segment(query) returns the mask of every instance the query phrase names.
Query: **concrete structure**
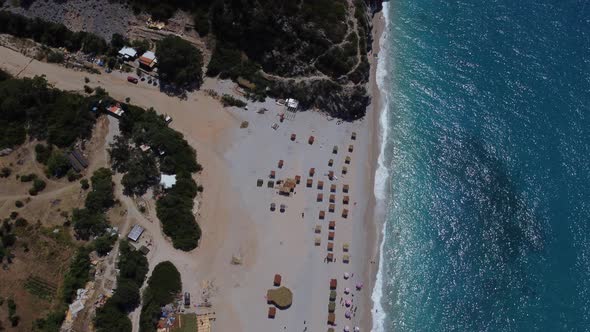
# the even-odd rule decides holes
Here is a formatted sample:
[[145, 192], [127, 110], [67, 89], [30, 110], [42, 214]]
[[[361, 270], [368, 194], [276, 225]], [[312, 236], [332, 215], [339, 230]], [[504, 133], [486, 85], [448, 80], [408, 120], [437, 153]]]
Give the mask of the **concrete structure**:
[[127, 47], [125, 46], [118, 52], [119, 56], [120, 56], [126, 60], [130, 60], [135, 59], [137, 55], [137, 51], [134, 49], [130, 47]]
[[144, 228], [138, 225], [134, 225], [132, 229], [128, 235], [128, 239], [133, 240], [131, 241], [137, 242], [141, 236], [144, 231]]
[[167, 175], [162, 173], [161, 176], [160, 182], [161, 186], [165, 189], [169, 189], [173, 187], [176, 183], [176, 175]]

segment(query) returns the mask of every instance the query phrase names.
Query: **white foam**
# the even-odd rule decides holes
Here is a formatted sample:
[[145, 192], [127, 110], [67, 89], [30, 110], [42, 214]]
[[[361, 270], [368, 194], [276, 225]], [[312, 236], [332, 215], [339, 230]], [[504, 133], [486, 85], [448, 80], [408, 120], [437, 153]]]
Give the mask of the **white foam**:
[[[383, 32], [379, 41], [380, 49], [376, 72], [376, 80], [381, 96], [383, 108], [380, 115], [380, 153], [378, 159], [378, 164], [375, 176], [374, 193], [377, 200], [378, 208], [385, 208], [387, 196], [387, 185], [389, 177], [389, 171], [386, 164], [385, 150], [389, 132], [388, 119], [388, 110], [389, 102], [386, 88], [385, 77], [387, 74], [387, 58], [386, 41], [388, 33], [389, 21], [389, 3], [383, 3], [383, 18], [385, 22], [385, 26]], [[372, 332], [384, 332], [384, 323], [386, 316], [381, 303], [383, 294], [383, 251], [385, 240], [386, 228], [386, 224], [384, 221], [381, 233], [382, 239], [379, 250], [379, 264], [374, 287], [371, 298], [373, 303], [372, 314], [372, 322], [373, 320]]]

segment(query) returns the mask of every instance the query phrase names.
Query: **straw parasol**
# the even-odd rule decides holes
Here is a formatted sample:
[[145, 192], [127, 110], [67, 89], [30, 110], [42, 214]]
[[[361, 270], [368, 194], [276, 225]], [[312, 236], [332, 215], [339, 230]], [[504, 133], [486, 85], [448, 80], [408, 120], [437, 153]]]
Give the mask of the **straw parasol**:
[[310, 168], [309, 172], [309, 176], [312, 177], [314, 176], [315, 172], [315, 168]]
[[274, 286], [278, 286], [277, 287], [281, 285], [282, 278], [280, 274], [275, 274], [273, 282]]
[[350, 256], [346, 254], [347, 255], [343, 255], [343, 263], [348, 264], [350, 260]]
[[337, 279], [334, 279], [334, 278], [330, 280], [330, 288], [331, 290], [335, 290], [337, 287]]
[[342, 218], [347, 218], [348, 216], [348, 209], [343, 209], [342, 214]]
[[312, 145], [313, 144], [315, 139], [314, 136], [310, 136], [308, 140], [308, 144]]
[[333, 213], [335, 210], [335, 204], [329, 204], [329, 212]]
[[296, 134], [292, 133], [294, 134], [291, 134], [291, 141], [295, 141], [296, 137]]
[[310, 188], [311, 188], [313, 184], [313, 180], [311, 179], [307, 179], [306, 184], [307, 187]]
[[349, 145], [348, 150], [348, 151], [352, 153], [353, 151], [353, 145]]
[[329, 228], [330, 230], [334, 230], [335, 228], [335, 221], [330, 221], [329, 224]]
[[344, 196], [343, 199], [343, 203], [344, 205], [348, 205], [349, 203], [350, 197], [348, 196]]
[[349, 245], [348, 243], [344, 243], [343, 246], [343, 250], [344, 252], [348, 252], [349, 250]]
[[331, 184], [330, 188], [330, 192], [335, 193], [336, 191], [336, 184]]

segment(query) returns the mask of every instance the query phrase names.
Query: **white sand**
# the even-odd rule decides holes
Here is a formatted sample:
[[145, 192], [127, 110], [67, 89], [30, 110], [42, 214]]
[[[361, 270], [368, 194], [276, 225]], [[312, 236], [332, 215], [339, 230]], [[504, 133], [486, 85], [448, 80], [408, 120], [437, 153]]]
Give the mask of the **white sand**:
[[[336, 301], [337, 331], [345, 325], [362, 327], [367, 332], [370, 325], [369, 301], [374, 270], [369, 262], [375, 254], [375, 229], [370, 211], [373, 206], [372, 182], [374, 170], [374, 114], [354, 123], [337, 123], [316, 112], [301, 112], [292, 120], [279, 121], [278, 114], [284, 110], [270, 99], [266, 104], [250, 103], [248, 111], [233, 108], [223, 109], [218, 102], [201, 92], [190, 93], [187, 100], [169, 97], [142, 83], [135, 85], [126, 82], [124, 74], [93, 75], [69, 70], [59, 66], [32, 61], [20, 76], [45, 74], [49, 82], [62, 89], [81, 90], [86, 76], [90, 78], [90, 86], [102, 86], [116, 99], [131, 98], [131, 102], [144, 107], [152, 107], [173, 117], [172, 127], [184, 134], [188, 142], [197, 149], [198, 161], [205, 167], [198, 179], [205, 189], [199, 219], [204, 234], [199, 248], [189, 253], [174, 250], [161, 232], [151, 203], [148, 219], [139, 213], [130, 199], [122, 198], [129, 210], [130, 225], [136, 222], [146, 227], [148, 236], [154, 244], [148, 256], [151, 270], [160, 261], [171, 260], [182, 274], [183, 289], [192, 293], [193, 304], [199, 302], [204, 280], [213, 281], [214, 287], [211, 298], [217, 319], [213, 326], [215, 331], [273, 331], [285, 329], [289, 331], [323, 331], [327, 330], [329, 279], [338, 278], [338, 297]], [[275, 272], [282, 275], [284, 285], [294, 292], [293, 307], [279, 312], [274, 320], [266, 318], [268, 306], [264, 297], [272, 282]], [[290, 197], [278, 196], [277, 191], [265, 187], [270, 170], [276, 170], [278, 180], [301, 174], [302, 182], [295, 190], [296, 194]], [[0, 67], [18, 74], [27, 64], [30, 59], [0, 46]], [[340, 301], [345, 286], [353, 289], [354, 297], [349, 296], [359, 308], [352, 320], [346, 320]], [[329, 220], [336, 220], [334, 255], [337, 262], [325, 264]], [[342, 219], [342, 186], [345, 182], [351, 186], [348, 219]], [[337, 183], [335, 213], [328, 213], [330, 183]], [[207, 80], [204, 88], [213, 88], [219, 91], [228, 90], [226, 82]], [[321, 246], [315, 248], [313, 228], [317, 224], [322, 225]], [[350, 264], [342, 264], [342, 245], [350, 242]], [[318, 178], [324, 181], [324, 202], [316, 203]], [[316, 168], [313, 188], [304, 187], [310, 167]], [[340, 174], [347, 154], [353, 159], [346, 175]], [[233, 254], [243, 256], [243, 265], [230, 265]], [[332, 182], [324, 174], [333, 169], [338, 179]], [[362, 282], [366, 285], [361, 292], [354, 291], [355, 282]], [[319, 209], [326, 210], [326, 219], [321, 222], [318, 218]], [[263, 115], [255, 113], [262, 106], [271, 110]], [[258, 178], [266, 180], [262, 189], [255, 186]], [[354, 273], [354, 277], [345, 282], [343, 272]], [[241, 121], [249, 121], [248, 129], [239, 129]], [[287, 204], [286, 212], [281, 214], [278, 210], [280, 204]], [[315, 136], [315, 143], [310, 146], [307, 142], [309, 135]], [[283, 170], [276, 167], [279, 159], [285, 160]], [[277, 203], [277, 211], [270, 212], [270, 202]], [[339, 147], [338, 155], [331, 154], [333, 144]], [[357, 141], [350, 141], [352, 131], [357, 131]], [[354, 153], [347, 153], [348, 144], [354, 144]], [[291, 133], [297, 134], [296, 143], [289, 140]], [[279, 123], [278, 131], [270, 128], [273, 123]], [[328, 161], [334, 158], [334, 167], [328, 167]], [[138, 314], [131, 316], [136, 323]]]

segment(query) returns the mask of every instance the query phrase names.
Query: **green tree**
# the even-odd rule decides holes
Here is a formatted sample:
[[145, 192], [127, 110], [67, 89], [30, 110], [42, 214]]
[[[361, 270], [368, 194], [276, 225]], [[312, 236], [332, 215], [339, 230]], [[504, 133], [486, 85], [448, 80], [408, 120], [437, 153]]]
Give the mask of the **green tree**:
[[67, 157], [60, 150], [56, 150], [52, 152], [50, 156], [47, 160], [47, 172], [50, 176], [54, 176], [60, 178], [66, 175], [71, 166], [69, 161]]
[[94, 172], [91, 178], [92, 186], [92, 190], [88, 194], [85, 204], [86, 208], [91, 211], [103, 212], [113, 206], [114, 200], [112, 176], [112, 172], [108, 169], [104, 168], [100, 168]]
[[79, 237], [84, 240], [88, 240], [92, 236], [97, 236], [103, 234], [105, 230], [108, 226], [106, 218], [102, 213], [98, 212], [92, 212], [87, 209], [74, 209], [72, 216], [72, 221], [74, 225], [74, 229]]
[[186, 87], [193, 86], [199, 88], [203, 81], [202, 74], [203, 59], [201, 52], [195, 47], [187, 41], [177, 36], [168, 36], [158, 42], [156, 51], [156, 55], [158, 59], [158, 64], [160, 77], [165, 81], [171, 82], [180, 87]]

